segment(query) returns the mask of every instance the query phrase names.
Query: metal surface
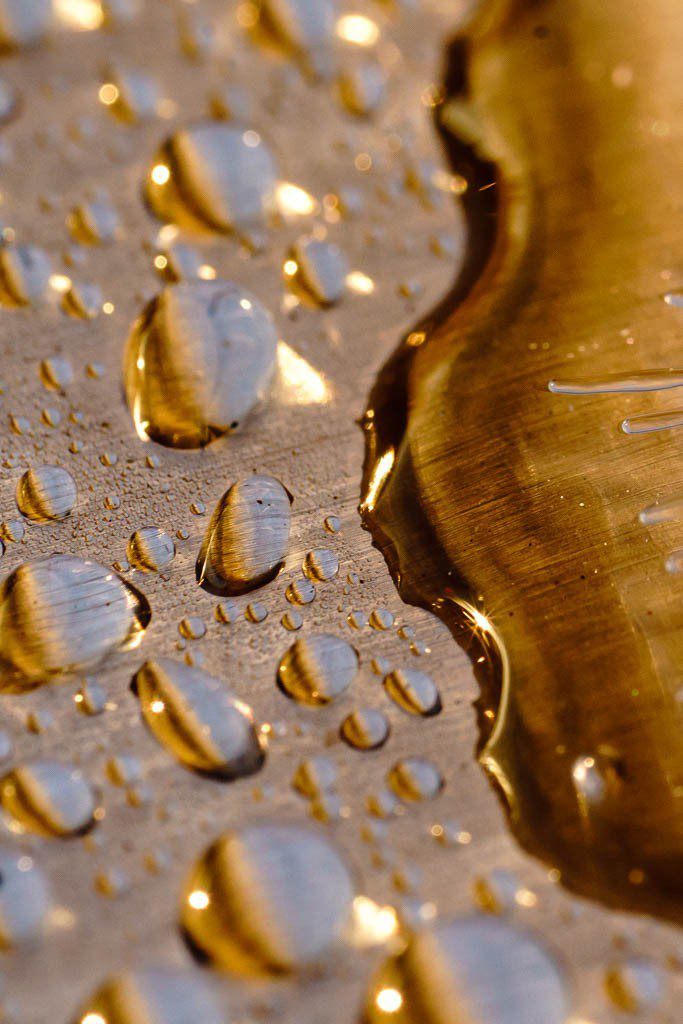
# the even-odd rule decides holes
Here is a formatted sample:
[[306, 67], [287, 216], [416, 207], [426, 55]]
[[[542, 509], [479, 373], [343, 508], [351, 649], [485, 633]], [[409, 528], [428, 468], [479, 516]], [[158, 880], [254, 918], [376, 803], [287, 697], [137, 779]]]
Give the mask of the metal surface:
[[[453, 954], [485, 1020], [523, 1000], [531, 960], [556, 1014], [568, 991], [572, 1024], [611, 1024], [623, 1018], [615, 993], [635, 984], [644, 1022], [674, 1022], [681, 996], [681, 933], [662, 921], [608, 909], [570, 894], [544, 864], [522, 852], [476, 759], [478, 682], [466, 656], [437, 617], [402, 603], [358, 513], [365, 441], [358, 425], [378, 374], [404, 335], [417, 355], [411, 399], [424, 424], [411, 433], [417, 496], [431, 526], [426, 533], [399, 508], [424, 573], [439, 583], [443, 557], [463, 571], [461, 544], [467, 540], [467, 576], [497, 629], [513, 606], [500, 592], [501, 580], [537, 581], [562, 551], [568, 561], [555, 607], [571, 607], [572, 637], [539, 636], [564, 658], [616, 633], [632, 639], [637, 614], [674, 608], [675, 589], [635, 513], [676, 488], [676, 444], [656, 436], [636, 452], [613, 428], [619, 417], [648, 408], [648, 397], [568, 399], [545, 391], [549, 379], [669, 364], [678, 314], [658, 296], [674, 284], [676, 234], [669, 189], [674, 187], [676, 21], [674, 4], [535, 5], [472, 44], [470, 102], [450, 106], [451, 125], [470, 143], [485, 129], [478, 159], [453, 178], [432, 125], [446, 38], [461, 29], [475, 4], [341, 3], [335, 15], [366, 15], [370, 22], [336, 22], [336, 37], [323, 52], [259, 31], [251, 3], [96, 3], [55, 0], [58, 17], [50, 38], [3, 58], [0, 71], [18, 100], [2, 131], [3, 306], [0, 316], [6, 426], [0, 437], [3, 579], [24, 562], [61, 552], [114, 568], [149, 601], [152, 617], [136, 649], [114, 650], [93, 668], [17, 692], [15, 674], [0, 703], [6, 772], [37, 760], [73, 764], [97, 795], [94, 827], [84, 838], [37, 837], [8, 814], [3, 821], [0, 936], [18, 939], [44, 911], [39, 868], [52, 891], [43, 938], [1, 952], [0, 1006], [15, 1024], [138, 1016], [145, 1004], [170, 1024], [188, 1019], [343, 1024], [360, 1019], [367, 1006], [400, 1024], [424, 1004], [437, 1022], [459, 1001], [447, 970]], [[246, 288], [274, 314], [280, 339], [274, 391], [237, 431], [196, 451], [163, 447], [141, 437], [124, 395], [124, 351], [133, 323], [170, 278], [200, 271]], [[279, 949], [277, 874], [251, 866], [244, 829], [262, 824], [313, 829], [348, 863], [363, 929], [323, 970], [298, 972], [296, 941], [284, 942], [289, 975], [257, 976], [198, 965], [182, 929], [181, 906], [201, 912], [204, 890], [186, 891], [187, 879], [217, 838], [236, 833], [234, 862], [254, 869], [234, 896], [263, 947]], [[255, 251], [230, 234], [165, 231], [144, 199], [160, 147], [176, 129], [210, 115], [234, 113], [269, 143], [280, 167], [280, 217]], [[247, 595], [218, 599], [197, 584], [196, 564], [212, 513], [230, 486], [254, 473], [275, 476], [294, 497], [285, 568], [275, 580]], [[199, 717], [184, 721], [186, 687], [174, 687], [172, 729], [161, 744], [147, 727], [131, 682], [144, 663], [187, 659], [220, 681], [258, 725], [267, 753], [260, 773], [227, 782], [197, 773], [196, 751], [217, 758]], [[360, 655], [359, 671], [332, 704], [307, 706], [278, 689], [277, 669], [293, 641], [330, 633], [351, 643]], [[350, 268], [342, 301], [325, 310], [300, 292], [287, 267], [300, 237], [312, 231], [341, 247]], [[77, 483], [77, 503], [68, 518], [17, 525], [16, 488], [26, 470], [40, 465], [62, 465]], [[396, 915], [413, 925], [441, 921], [444, 957], [422, 957], [430, 937], [409, 946], [407, 979], [426, 1001], [397, 1003], [371, 980], [394, 947]], [[545, 744], [555, 741], [559, 694], [528, 630], [504, 627], [511, 663], [538, 666], [528, 694]], [[385, 101], [369, 119], [353, 115], [333, 72], [375, 55], [386, 79]], [[390, 671], [417, 667], [432, 677], [444, 708], [436, 716], [410, 713], [381, 681]], [[482, 957], [514, 935], [503, 920], [471, 964], [472, 930], [446, 923], [484, 908], [535, 934], [544, 948], [511, 941], [506, 956]], [[611, 588], [590, 593], [571, 580], [577, 522], [606, 576], [619, 568], [620, 607]], [[384, 712], [391, 735], [378, 749], [357, 749], [339, 736], [342, 723], [359, 708]], [[416, 325], [449, 291], [464, 259], [466, 281], [480, 280], [464, 305], [462, 285], [446, 303], [454, 316], [423, 346]], [[532, 526], [546, 547], [529, 578], [516, 499], [528, 502], [531, 469], [539, 488]], [[499, 163], [515, 204], [499, 236], [495, 188], [478, 193], [482, 157]], [[132, 534], [150, 526], [175, 540], [175, 558], [151, 573]], [[17, 308], [23, 287], [41, 295], [42, 261], [17, 263], [18, 244], [38, 245], [52, 260], [51, 300]], [[598, 674], [614, 678], [606, 716], [623, 719], [623, 665], [605, 656]], [[291, 867], [287, 924], [294, 936], [312, 901], [295, 898], [301, 879]], [[662, 989], [655, 999], [620, 966], [641, 958]], [[460, 193], [467, 183], [466, 203], [480, 209], [480, 230], [466, 241]], [[128, 967], [141, 973], [88, 999], [105, 978]], [[119, 228], [91, 207], [107, 189]], [[590, 477], [589, 511], [563, 516], [561, 502], [584, 501]], [[440, 407], [439, 383], [457, 361], [456, 381]], [[334, 552], [341, 568], [328, 581], [320, 548]], [[488, 279], [481, 272], [494, 234], [500, 241]], [[647, 792], [653, 794], [653, 744], [647, 733]], [[325, 922], [325, 888], [322, 868], [315, 895]], [[443, 551], [420, 546], [436, 526]], [[187, 984], [163, 973], [170, 967], [193, 972]], [[647, 361], [634, 356], [645, 337], [653, 346]], [[214, 30], [208, 37], [193, 19], [200, 13]], [[561, 833], [561, 803], [548, 803]], [[39, 508], [60, 511], [56, 493]]]

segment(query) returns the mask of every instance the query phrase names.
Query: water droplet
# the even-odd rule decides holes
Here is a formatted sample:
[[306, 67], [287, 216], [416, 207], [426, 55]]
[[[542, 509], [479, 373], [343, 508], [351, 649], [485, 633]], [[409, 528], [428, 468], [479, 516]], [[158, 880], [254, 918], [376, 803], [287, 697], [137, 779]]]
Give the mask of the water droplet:
[[261, 7], [262, 18], [265, 26], [278, 40], [300, 60], [307, 71], [314, 75], [326, 75], [330, 72], [331, 56], [330, 52], [335, 30], [335, 0], [263, 0]]
[[415, 757], [400, 759], [391, 769], [387, 777], [387, 781], [397, 796], [402, 800], [408, 802], [414, 802], [433, 798], [438, 795], [444, 785], [443, 777], [435, 764], [428, 760]]
[[287, 588], [285, 596], [290, 603], [302, 605], [308, 605], [314, 601], [316, 594], [316, 589], [313, 583], [309, 580], [305, 578], [293, 580]]
[[494, 869], [485, 876], [475, 879], [474, 886], [474, 898], [479, 907], [488, 912], [498, 914], [512, 910], [518, 903], [518, 895], [523, 892], [529, 892], [520, 885], [519, 880], [513, 872], [502, 869]]
[[105, 691], [98, 683], [91, 680], [86, 680], [74, 696], [74, 700], [79, 710], [83, 713], [89, 715], [96, 715], [100, 714], [105, 710], [106, 704], [106, 695]]
[[344, 296], [346, 276], [350, 270], [346, 258], [337, 245], [313, 237], [307, 237], [298, 240], [292, 248], [288, 261], [285, 267], [288, 279], [315, 302], [323, 307], [335, 305]]
[[656, 964], [643, 958], [632, 958], [611, 965], [605, 973], [605, 986], [609, 1000], [619, 1009], [630, 1014], [641, 1014], [646, 1010], [655, 1008], [662, 1000], [664, 989], [662, 971]]
[[194, 867], [186, 884], [182, 923], [192, 943], [221, 967], [241, 974], [292, 971], [313, 967], [331, 955], [340, 945], [350, 918], [354, 888], [349, 872], [334, 848], [318, 834], [289, 826], [257, 826], [226, 834], [211, 845]]
[[341, 529], [341, 520], [336, 515], [330, 515], [325, 518], [324, 523], [324, 527], [327, 532], [331, 534], [337, 534]]
[[372, 750], [383, 746], [390, 734], [389, 722], [383, 712], [375, 709], [359, 709], [347, 716], [342, 723], [340, 730], [341, 737], [351, 747], [361, 750]]
[[238, 609], [235, 603], [230, 601], [222, 601], [216, 605], [215, 613], [215, 617], [217, 621], [223, 624], [231, 624], [235, 622], [239, 614]]
[[142, 773], [142, 768], [140, 760], [136, 757], [124, 754], [109, 759], [106, 766], [107, 775], [110, 781], [115, 785], [123, 787], [139, 780]]
[[52, 900], [47, 880], [43, 873], [30, 857], [19, 855], [4, 849], [0, 854], [0, 948], [10, 948], [36, 940], [42, 935]]
[[256, 625], [264, 621], [268, 615], [268, 609], [262, 602], [256, 601], [248, 604], [245, 610], [245, 618]]
[[379, 63], [375, 61], [362, 61], [351, 65], [340, 74], [339, 81], [339, 94], [344, 105], [349, 112], [360, 117], [366, 117], [376, 112], [383, 102], [386, 88], [386, 76]]
[[157, 739], [187, 767], [225, 779], [232, 779], [255, 773], [262, 766], [265, 756], [257, 734], [251, 709], [243, 702], [231, 694], [222, 682], [200, 669], [161, 658], [147, 663], [136, 674], [134, 683], [146, 723]]
[[63, 519], [71, 513], [77, 501], [77, 491], [75, 482], [69, 472], [58, 466], [42, 465], [30, 469], [23, 474], [17, 486], [16, 500], [20, 513], [35, 523], [44, 523]]
[[143, 527], [133, 533], [128, 542], [126, 553], [131, 565], [138, 570], [146, 572], [161, 572], [169, 566], [175, 556], [175, 545], [172, 538], [164, 531], [156, 527]]
[[194, 448], [203, 446], [234, 429], [268, 391], [276, 366], [277, 334], [270, 314], [258, 300], [237, 286], [226, 281], [192, 281], [170, 286], [149, 303], [133, 328], [127, 345], [124, 369], [128, 402], [139, 436], [174, 448]]
[[318, 797], [327, 791], [333, 790], [336, 784], [337, 778], [336, 766], [329, 758], [321, 757], [314, 757], [300, 763], [293, 777], [292, 784], [297, 791], [309, 798]]
[[102, 293], [98, 285], [88, 282], [72, 282], [63, 297], [62, 306], [65, 312], [74, 317], [87, 320], [96, 318], [101, 311], [103, 303]]
[[55, 356], [42, 360], [39, 372], [41, 381], [46, 389], [56, 391], [63, 392], [73, 381], [73, 369], [70, 360], [62, 356]]
[[150, 1024], [223, 1024], [226, 1019], [210, 986], [201, 974], [186, 970], [163, 968], [148, 968], [121, 974], [106, 980], [81, 1007], [74, 1020], [75, 1024], [140, 1024], [144, 1021]]
[[380, 607], [374, 610], [370, 616], [369, 623], [371, 627], [379, 631], [384, 631], [390, 629], [394, 623], [394, 616], [388, 609]]
[[103, 196], [95, 200], [81, 204], [72, 211], [69, 220], [70, 229], [77, 242], [88, 244], [98, 244], [115, 241], [120, 235], [120, 229], [118, 216], [110, 201]]
[[36, 44], [49, 29], [52, 13], [52, 7], [51, 0], [3, 0], [0, 10], [0, 49], [13, 49]]
[[201, 584], [213, 592], [235, 594], [248, 592], [272, 580], [281, 569], [288, 545], [291, 522], [291, 497], [279, 481], [269, 476], [256, 475], [237, 482], [227, 491], [215, 509], [197, 561], [197, 577]]
[[252, 231], [260, 229], [269, 213], [273, 210], [277, 175], [276, 165], [270, 150], [259, 134], [227, 122], [206, 121], [180, 129], [167, 139], [157, 155], [146, 186], [146, 193], [153, 211], [160, 220], [182, 226], [226, 233], [234, 230], [248, 237]]
[[355, 630], [363, 630], [368, 624], [368, 616], [363, 610], [353, 610], [347, 615], [347, 620], [349, 627]]
[[86, 831], [94, 824], [96, 808], [95, 796], [89, 784], [80, 771], [72, 765], [49, 761], [30, 763], [16, 768], [0, 780], [0, 803], [4, 811], [25, 830], [47, 837], [63, 837], [77, 835]]
[[391, 1019], [398, 1024], [441, 1024], [463, 1020], [477, 1024], [565, 1024], [570, 1008], [564, 976], [554, 958], [535, 938], [496, 919], [483, 917], [441, 922], [412, 931], [402, 952], [386, 961], [373, 979], [366, 1003], [365, 1014], [368, 1024], [384, 1024]]
[[281, 621], [282, 625], [289, 631], [297, 631], [302, 628], [304, 620], [302, 615], [297, 610], [289, 610], [283, 614]]
[[21, 306], [36, 304], [47, 299], [52, 268], [49, 257], [39, 247], [23, 245], [0, 245], [0, 300], [3, 304]]
[[7, 543], [18, 543], [22, 541], [25, 535], [25, 525], [22, 520], [16, 519], [3, 521], [0, 525], [0, 534]]
[[5, 581], [0, 592], [0, 629], [4, 658], [31, 680], [41, 680], [55, 674], [72, 672], [98, 662], [115, 649], [137, 646], [152, 616], [149, 605], [144, 595], [103, 566], [68, 555], [54, 555], [20, 565]]
[[327, 582], [336, 577], [339, 571], [339, 561], [335, 553], [328, 549], [318, 548], [307, 553], [303, 566], [304, 571], [309, 579], [321, 582]]
[[416, 669], [407, 668], [394, 670], [384, 677], [384, 686], [386, 691], [399, 707], [409, 713], [425, 716], [435, 715], [440, 712], [442, 706], [439, 691], [430, 676]]
[[279, 665], [278, 680], [281, 687], [286, 694], [302, 703], [316, 706], [327, 704], [342, 695], [351, 684], [358, 670], [358, 655], [352, 646], [345, 641], [330, 634], [320, 633], [298, 639], [286, 652]]

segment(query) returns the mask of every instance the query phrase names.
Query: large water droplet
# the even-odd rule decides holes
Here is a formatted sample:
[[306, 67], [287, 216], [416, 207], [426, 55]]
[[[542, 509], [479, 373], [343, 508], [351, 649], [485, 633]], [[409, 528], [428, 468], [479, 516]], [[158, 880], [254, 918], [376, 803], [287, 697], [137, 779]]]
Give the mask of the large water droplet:
[[133, 328], [126, 349], [124, 370], [128, 402], [139, 436], [171, 447], [192, 448], [200, 447], [234, 429], [268, 391], [276, 366], [277, 333], [270, 314], [258, 300], [234, 284], [223, 281], [192, 281], [170, 286], [149, 303]]
[[139, 643], [151, 617], [150, 607], [144, 595], [103, 566], [73, 556], [58, 554], [22, 564], [7, 577], [0, 591], [0, 634], [3, 658], [30, 679], [41, 680], [56, 674], [73, 672], [98, 662], [113, 650], [134, 646]]
[[369, 1024], [451, 1024], [459, 1020], [474, 1024], [565, 1024], [569, 1010], [569, 1001], [563, 976], [558, 965], [550, 953], [531, 936], [495, 919], [471, 918], [442, 922], [411, 934], [403, 951], [385, 963], [372, 983], [366, 1004], [365, 1019]]
[[187, 227], [225, 233], [233, 231], [247, 235], [262, 228], [268, 214], [273, 210], [277, 175], [275, 162], [270, 150], [257, 132], [229, 123], [212, 121], [198, 123], [179, 130], [166, 140], [156, 157], [147, 182], [146, 193], [153, 211], [161, 220]]
[[76, 484], [68, 471], [58, 466], [42, 465], [30, 469], [25, 472], [17, 485], [16, 500], [20, 512], [27, 518], [39, 524], [62, 519], [70, 514], [76, 504], [77, 496]]
[[96, 808], [95, 796], [89, 784], [80, 771], [72, 765], [49, 761], [20, 765], [0, 780], [0, 802], [4, 811], [25, 830], [48, 837], [64, 837], [82, 833], [93, 825]]
[[265, 755], [257, 734], [251, 709], [228, 690], [222, 682], [202, 670], [163, 658], [144, 664], [135, 676], [134, 684], [146, 722], [158, 740], [188, 767], [226, 779], [231, 779], [256, 773], [263, 764]]
[[278, 682], [286, 694], [302, 703], [312, 705], [324, 705], [336, 699], [349, 688], [358, 670], [358, 656], [354, 648], [345, 641], [331, 634], [320, 633], [298, 639], [286, 652], [280, 663], [278, 671]]
[[200, 974], [185, 970], [165, 968], [147, 968], [142, 970], [126, 972], [106, 980], [90, 997], [80, 1009], [74, 1020], [74, 1024], [224, 1024], [226, 1019], [209, 984]]
[[235, 484], [226, 492], [214, 511], [197, 561], [197, 578], [206, 588], [218, 593], [238, 594], [250, 591], [273, 579], [281, 569], [287, 551], [291, 522], [291, 497], [280, 482], [270, 476], [254, 475]]
[[10, 948], [39, 938], [43, 932], [47, 915], [51, 904], [51, 898], [48, 883], [43, 873], [31, 857], [19, 855], [4, 849], [0, 854], [0, 948]]
[[334, 848], [317, 833], [288, 826], [256, 826], [226, 834], [211, 845], [194, 867], [186, 884], [182, 913], [182, 923], [192, 943], [221, 967], [240, 973], [256, 973], [294, 971], [316, 965], [340, 945], [350, 917], [354, 888], [349, 872]]

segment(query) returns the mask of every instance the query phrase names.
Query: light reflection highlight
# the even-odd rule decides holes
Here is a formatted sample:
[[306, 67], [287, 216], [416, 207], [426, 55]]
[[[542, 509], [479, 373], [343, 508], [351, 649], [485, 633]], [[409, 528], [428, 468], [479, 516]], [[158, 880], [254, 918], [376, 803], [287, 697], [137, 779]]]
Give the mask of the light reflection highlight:
[[284, 397], [287, 404], [298, 405], [315, 405], [324, 404], [330, 401], [332, 396], [331, 388], [323, 375], [318, 371], [305, 359], [284, 342], [280, 341], [278, 345], [277, 356], [280, 379], [283, 386]]

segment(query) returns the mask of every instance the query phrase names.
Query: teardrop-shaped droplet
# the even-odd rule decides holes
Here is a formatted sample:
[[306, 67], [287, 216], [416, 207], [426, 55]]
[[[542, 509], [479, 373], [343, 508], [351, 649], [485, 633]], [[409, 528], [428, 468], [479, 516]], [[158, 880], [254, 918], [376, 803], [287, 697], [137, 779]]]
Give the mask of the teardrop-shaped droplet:
[[265, 756], [255, 726], [251, 708], [232, 694], [222, 682], [202, 670], [164, 658], [145, 663], [135, 676], [134, 684], [146, 723], [159, 741], [187, 767], [226, 779], [232, 779], [252, 774], [261, 769]]
[[41, 870], [30, 857], [20, 855], [9, 850], [1, 850], [0, 855], [0, 948], [12, 948], [38, 939], [44, 931], [46, 920], [52, 901], [47, 880]]
[[31, 468], [24, 473], [17, 486], [16, 501], [20, 512], [27, 518], [39, 524], [62, 519], [71, 513], [76, 503], [77, 497], [76, 485], [70, 473], [59, 466], [43, 465]]
[[3, 658], [31, 680], [42, 680], [56, 674], [73, 672], [98, 662], [114, 650], [137, 646], [152, 616], [145, 596], [106, 567], [72, 556], [59, 554], [22, 564], [7, 577], [0, 590], [0, 648]]
[[225, 1024], [226, 1018], [211, 987], [202, 975], [188, 970], [165, 968], [146, 968], [141, 970], [131, 971], [107, 979], [85, 1002], [73, 1020], [73, 1024]]
[[97, 806], [94, 794], [89, 783], [74, 765], [48, 761], [27, 763], [16, 768], [0, 780], [0, 803], [4, 811], [25, 830], [44, 836], [61, 837], [76, 835], [88, 830], [93, 824]]
[[484, 916], [440, 922], [432, 927], [417, 930], [410, 935], [402, 952], [385, 962], [373, 979], [366, 1002], [364, 1018], [367, 1024], [451, 1024], [462, 1020], [472, 1024], [566, 1024], [570, 1003], [564, 976], [557, 961], [533, 936], [496, 919]]
[[358, 656], [354, 648], [345, 641], [331, 634], [320, 633], [298, 639], [286, 652], [279, 665], [278, 674], [279, 684], [286, 694], [302, 703], [312, 705], [324, 705], [341, 696], [351, 684], [358, 670]]
[[124, 368], [127, 398], [139, 436], [174, 448], [198, 448], [235, 429], [256, 404], [267, 394], [276, 366], [277, 334], [271, 315], [258, 300], [234, 284], [223, 281], [189, 281], [170, 286], [149, 303], [133, 328], [126, 349]]
[[410, 668], [394, 670], [384, 677], [384, 686], [386, 691], [400, 708], [409, 713], [425, 716], [436, 715], [441, 709], [441, 700], [439, 692], [433, 680], [426, 673]]
[[235, 484], [226, 492], [214, 511], [197, 563], [197, 579], [208, 589], [217, 593], [238, 594], [245, 593], [265, 584], [276, 576], [282, 567], [287, 552], [291, 523], [291, 497], [281, 483], [272, 477], [261, 475], [254, 475]]
[[349, 871], [334, 848], [323, 838], [314, 832], [289, 826], [263, 825], [228, 833], [213, 843], [196, 864], [187, 880], [181, 918], [185, 930], [193, 945], [220, 967], [241, 974], [290, 972], [312, 967], [328, 957], [340, 945], [349, 922], [354, 894], [354, 886]]
[[169, 566], [175, 556], [175, 545], [173, 539], [164, 531], [157, 527], [143, 527], [133, 533], [128, 542], [127, 549], [127, 556], [132, 566], [140, 571], [149, 572], [161, 572]]
[[234, 231], [248, 236], [253, 230], [259, 230], [274, 207], [277, 172], [274, 159], [269, 148], [257, 132], [227, 122], [207, 121], [179, 129], [162, 146], [151, 169], [146, 188], [147, 196], [153, 211], [161, 221], [222, 233]]
[[372, 750], [383, 746], [389, 737], [390, 729], [389, 723], [384, 713], [377, 709], [366, 708], [354, 711], [343, 721], [340, 730], [341, 736], [349, 746], [361, 750]]

